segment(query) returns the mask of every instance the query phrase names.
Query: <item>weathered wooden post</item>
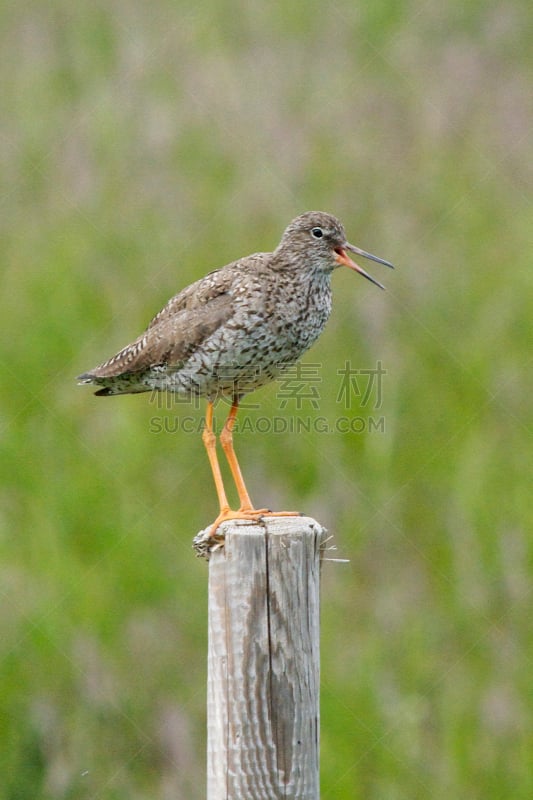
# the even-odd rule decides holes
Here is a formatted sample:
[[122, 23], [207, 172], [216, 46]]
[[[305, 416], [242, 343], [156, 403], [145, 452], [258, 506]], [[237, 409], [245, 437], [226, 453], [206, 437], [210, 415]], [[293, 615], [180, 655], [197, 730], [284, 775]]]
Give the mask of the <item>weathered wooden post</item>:
[[220, 546], [208, 547], [208, 530], [196, 536], [195, 545], [198, 552], [209, 557], [208, 730], [208, 800], [319, 800], [319, 586], [321, 553], [327, 532], [314, 520], [307, 517], [265, 517], [260, 525], [239, 520], [223, 523], [218, 530], [225, 537]]

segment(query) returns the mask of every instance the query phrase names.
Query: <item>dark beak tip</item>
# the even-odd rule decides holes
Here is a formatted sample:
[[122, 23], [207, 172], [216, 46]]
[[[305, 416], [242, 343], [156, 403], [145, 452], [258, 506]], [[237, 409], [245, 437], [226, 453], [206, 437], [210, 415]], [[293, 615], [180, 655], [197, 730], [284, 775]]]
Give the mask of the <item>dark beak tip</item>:
[[355, 246], [348, 242], [345, 243], [345, 248], [363, 257], [388, 267], [388, 268], [395, 269], [394, 265], [386, 260], [374, 255]]

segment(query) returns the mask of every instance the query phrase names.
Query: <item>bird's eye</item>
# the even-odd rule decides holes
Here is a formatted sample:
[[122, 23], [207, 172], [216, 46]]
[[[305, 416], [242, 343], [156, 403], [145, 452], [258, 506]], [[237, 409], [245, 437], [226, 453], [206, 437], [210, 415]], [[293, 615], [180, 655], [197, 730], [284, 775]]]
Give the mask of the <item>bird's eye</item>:
[[316, 227], [311, 230], [311, 232], [314, 238], [322, 238], [324, 234], [323, 235], [323, 231], [320, 227]]

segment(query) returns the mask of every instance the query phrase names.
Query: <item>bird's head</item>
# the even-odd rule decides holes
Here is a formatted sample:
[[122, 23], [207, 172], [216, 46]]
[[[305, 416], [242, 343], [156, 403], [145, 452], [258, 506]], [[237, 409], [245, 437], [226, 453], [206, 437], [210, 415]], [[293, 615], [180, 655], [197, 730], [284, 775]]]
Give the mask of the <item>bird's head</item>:
[[287, 262], [312, 264], [315, 268], [325, 272], [330, 272], [337, 267], [343, 265], [356, 271], [381, 288], [385, 288], [349, 257], [346, 251], [354, 253], [392, 268], [392, 264], [361, 249], [347, 242], [344, 229], [340, 221], [335, 217], [327, 213], [318, 211], [312, 211], [303, 214], [295, 218], [286, 229], [276, 251], [276, 255], [283, 255], [283, 261]]

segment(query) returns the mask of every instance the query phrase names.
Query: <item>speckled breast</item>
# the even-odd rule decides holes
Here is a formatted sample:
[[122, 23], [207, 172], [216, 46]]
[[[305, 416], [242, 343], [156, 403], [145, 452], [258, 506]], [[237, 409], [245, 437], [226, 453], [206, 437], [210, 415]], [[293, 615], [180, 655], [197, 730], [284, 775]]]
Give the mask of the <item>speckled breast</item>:
[[151, 375], [149, 381], [153, 388], [214, 399], [219, 395], [242, 396], [272, 381], [288, 366], [295, 363], [316, 340], [324, 328], [331, 312], [331, 292], [329, 275], [321, 274], [318, 281], [309, 281], [290, 285], [279, 283], [269, 287], [266, 293], [263, 285], [250, 300], [250, 295], [241, 302], [237, 299], [235, 311], [230, 320], [209, 337], [187, 360], [178, 371], [170, 373], [163, 369]]

